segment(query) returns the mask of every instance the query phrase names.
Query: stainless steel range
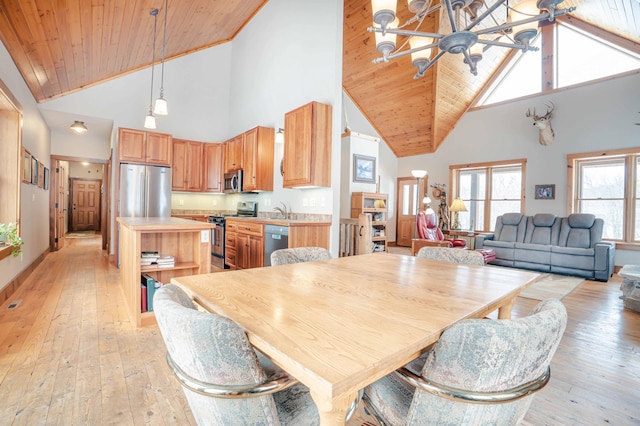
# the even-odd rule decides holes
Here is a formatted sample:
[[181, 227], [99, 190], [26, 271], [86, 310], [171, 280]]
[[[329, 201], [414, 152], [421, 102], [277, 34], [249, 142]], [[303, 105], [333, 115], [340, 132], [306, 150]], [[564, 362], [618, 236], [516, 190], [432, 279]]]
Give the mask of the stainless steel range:
[[211, 230], [211, 253], [212, 257], [211, 264], [216, 267], [224, 269], [229, 267], [225, 265], [225, 222], [227, 217], [257, 217], [258, 203], [256, 202], [246, 201], [248, 202], [238, 202], [236, 213], [228, 214], [214, 215], [209, 217], [209, 222], [215, 224], [215, 228]]

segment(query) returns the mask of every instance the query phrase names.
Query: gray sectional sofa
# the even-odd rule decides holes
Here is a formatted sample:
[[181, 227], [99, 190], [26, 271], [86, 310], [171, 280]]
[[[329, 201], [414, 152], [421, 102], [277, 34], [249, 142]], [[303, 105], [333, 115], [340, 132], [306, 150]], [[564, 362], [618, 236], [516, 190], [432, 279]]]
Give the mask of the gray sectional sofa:
[[494, 233], [477, 235], [475, 239], [475, 249], [494, 249], [497, 258], [489, 262], [490, 264], [528, 269], [538, 271], [577, 276], [600, 281], [608, 281], [614, 270], [615, 243], [602, 241], [603, 221], [591, 214], [572, 214], [567, 217], [558, 217], [552, 214], [538, 214], [531, 216], [526, 216], [520, 213], [507, 213], [497, 218]]

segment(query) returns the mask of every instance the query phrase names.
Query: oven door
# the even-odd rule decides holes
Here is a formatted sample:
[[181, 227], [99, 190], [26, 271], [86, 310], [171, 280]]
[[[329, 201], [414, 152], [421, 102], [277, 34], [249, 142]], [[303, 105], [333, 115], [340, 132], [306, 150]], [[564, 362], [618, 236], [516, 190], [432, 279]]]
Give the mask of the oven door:
[[220, 258], [224, 258], [224, 225], [216, 224], [216, 227], [211, 230], [211, 254]]

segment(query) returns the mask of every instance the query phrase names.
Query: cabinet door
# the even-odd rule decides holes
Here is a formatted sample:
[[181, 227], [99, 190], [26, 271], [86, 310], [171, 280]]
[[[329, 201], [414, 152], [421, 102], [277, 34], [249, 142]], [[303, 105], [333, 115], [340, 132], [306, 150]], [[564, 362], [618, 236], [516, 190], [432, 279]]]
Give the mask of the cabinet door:
[[243, 167], [243, 135], [239, 135], [230, 140], [225, 143], [225, 171], [228, 172], [244, 168]]
[[244, 133], [244, 138], [243, 175], [243, 189], [249, 191], [256, 190], [257, 157], [258, 145], [258, 129], [256, 128]]
[[264, 242], [263, 237], [251, 236], [249, 238], [249, 256], [250, 254], [249, 267], [254, 268], [263, 267], [264, 263]]
[[203, 163], [203, 143], [190, 141], [187, 144], [187, 153], [185, 162], [187, 181], [187, 191], [198, 192], [202, 189], [203, 175], [202, 169]]
[[171, 166], [172, 138], [170, 134], [155, 133], [147, 132], [146, 137], [146, 163], [153, 164]]
[[178, 139], [174, 139], [172, 145], [173, 145], [172, 164], [172, 190], [177, 191], [186, 191], [187, 189], [186, 161], [187, 153], [187, 141]]
[[246, 269], [250, 268], [250, 243], [249, 245], [250, 235], [238, 233], [236, 237], [236, 265], [238, 269]]
[[312, 102], [285, 114], [284, 172], [283, 181], [283, 187], [288, 188], [306, 186], [331, 187], [331, 106], [316, 102]]
[[208, 144], [204, 144], [204, 174], [203, 191], [210, 192], [222, 192], [222, 150], [223, 144], [217, 144], [210, 143]]
[[118, 132], [118, 142], [119, 160], [123, 162], [145, 163], [145, 138], [146, 132], [130, 129], [120, 128]]

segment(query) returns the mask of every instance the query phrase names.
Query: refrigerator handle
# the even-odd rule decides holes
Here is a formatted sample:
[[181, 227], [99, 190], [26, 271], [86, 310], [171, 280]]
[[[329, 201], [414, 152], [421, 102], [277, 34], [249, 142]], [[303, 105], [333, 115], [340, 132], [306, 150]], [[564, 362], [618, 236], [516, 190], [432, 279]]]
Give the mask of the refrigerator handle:
[[145, 217], [149, 217], [149, 200], [150, 194], [149, 196], [150, 191], [149, 189], [150, 175], [148, 171], [146, 171], [145, 174], [144, 186], [145, 188]]

